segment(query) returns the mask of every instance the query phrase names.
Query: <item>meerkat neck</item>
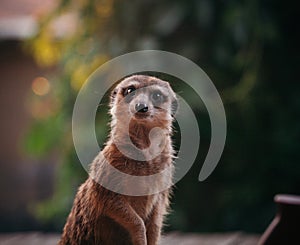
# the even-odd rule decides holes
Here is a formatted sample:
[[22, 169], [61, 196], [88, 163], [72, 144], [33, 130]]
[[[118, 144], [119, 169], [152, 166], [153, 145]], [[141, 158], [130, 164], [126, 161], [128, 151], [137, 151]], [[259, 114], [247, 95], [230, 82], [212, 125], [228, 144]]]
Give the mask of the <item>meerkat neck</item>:
[[169, 128], [154, 127], [150, 128], [147, 124], [130, 123], [127, 130], [120, 126], [116, 126], [116, 127], [112, 129], [110, 139], [118, 145], [129, 145], [133, 144], [136, 147], [142, 150], [148, 148], [154, 144], [159, 145], [163, 142], [170, 140], [170, 132]]
[[108, 146], [114, 145], [120, 152], [123, 156], [129, 159], [135, 159], [138, 161], [148, 161], [148, 159], [153, 159], [162, 155], [167, 156], [172, 158], [173, 152], [169, 130], [156, 127], [154, 128], [149, 128], [149, 126], [141, 124], [141, 125], [134, 124], [129, 126], [129, 130], [125, 130], [123, 127], [117, 126], [112, 129], [110, 138], [106, 145]]

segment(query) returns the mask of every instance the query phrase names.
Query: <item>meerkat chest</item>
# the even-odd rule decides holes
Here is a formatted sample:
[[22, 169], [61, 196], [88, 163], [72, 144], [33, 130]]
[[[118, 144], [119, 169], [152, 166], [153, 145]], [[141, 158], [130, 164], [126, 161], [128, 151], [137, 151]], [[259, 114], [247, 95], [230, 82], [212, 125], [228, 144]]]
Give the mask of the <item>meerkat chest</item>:
[[128, 201], [131, 206], [141, 218], [145, 220], [149, 215], [156, 204], [158, 200], [158, 194], [155, 195], [145, 196], [129, 197]]

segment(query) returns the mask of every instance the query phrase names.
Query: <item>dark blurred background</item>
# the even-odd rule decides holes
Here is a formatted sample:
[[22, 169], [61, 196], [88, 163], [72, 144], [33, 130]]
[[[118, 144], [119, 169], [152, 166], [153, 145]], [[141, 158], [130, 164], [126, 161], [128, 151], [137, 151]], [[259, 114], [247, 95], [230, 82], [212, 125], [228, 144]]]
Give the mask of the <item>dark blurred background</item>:
[[[77, 158], [72, 142], [71, 123], [72, 110], [75, 98], [84, 81], [96, 68], [110, 59], [127, 52], [144, 49], [159, 49], [177, 53], [194, 61], [207, 73], [220, 93], [226, 112], [228, 127], [226, 146], [220, 163], [211, 176], [203, 182], [198, 182], [197, 178], [210, 142], [210, 122], [206, 111], [197, 95], [188, 87], [170, 78], [170, 83], [179, 94], [189, 102], [197, 116], [201, 133], [201, 144], [198, 157], [191, 170], [176, 186], [172, 203], [172, 209], [166, 229], [195, 232], [243, 231], [262, 233], [274, 216], [276, 209], [272, 197], [278, 193], [300, 194], [300, 117], [299, 46], [298, 9], [295, 5], [296, 1], [262, 0], [227, 1], [207, 0], [135, 0], [131, 1], [111, 0], [62, 0], [58, 1], [20, 0], [0, 0], [0, 72], [1, 76], [0, 105], [1, 110], [0, 119], [0, 232], [32, 230], [60, 231], [72, 204], [77, 188], [87, 176]], [[103, 143], [107, 134], [107, 106], [99, 106], [96, 125], [99, 142]]]

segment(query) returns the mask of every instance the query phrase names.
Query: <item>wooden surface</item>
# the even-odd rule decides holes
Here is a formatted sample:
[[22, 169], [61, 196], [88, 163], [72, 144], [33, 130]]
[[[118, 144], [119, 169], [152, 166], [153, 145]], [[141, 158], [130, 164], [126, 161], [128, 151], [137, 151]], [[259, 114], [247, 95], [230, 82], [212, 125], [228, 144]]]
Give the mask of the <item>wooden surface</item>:
[[[258, 241], [259, 236], [257, 235], [247, 234], [239, 232], [231, 233], [201, 234], [185, 233], [178, 233], [174, 232], [164, 236], [161, 242], [161, 245], [225, 245], [256, 245]], [[59, 234], [50, 234], [36, 233], [22, 233], [0, 234], [0, 245], [56, 245], [59, 238]]]

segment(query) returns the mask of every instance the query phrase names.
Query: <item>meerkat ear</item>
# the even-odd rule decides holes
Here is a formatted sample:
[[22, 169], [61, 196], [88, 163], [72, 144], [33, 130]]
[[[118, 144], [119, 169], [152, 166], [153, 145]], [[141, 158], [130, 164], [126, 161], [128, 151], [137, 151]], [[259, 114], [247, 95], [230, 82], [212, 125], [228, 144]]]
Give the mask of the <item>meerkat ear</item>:
[[111, 93], [110, 98], [110, 104], [113, 104], [117, 94], [118, 90], [117, 88], [114, 88]]
[[178, 100], [175, 96], [171, 104], [171, 113], [172, 117], [174, 117], [178, 109]]

